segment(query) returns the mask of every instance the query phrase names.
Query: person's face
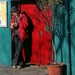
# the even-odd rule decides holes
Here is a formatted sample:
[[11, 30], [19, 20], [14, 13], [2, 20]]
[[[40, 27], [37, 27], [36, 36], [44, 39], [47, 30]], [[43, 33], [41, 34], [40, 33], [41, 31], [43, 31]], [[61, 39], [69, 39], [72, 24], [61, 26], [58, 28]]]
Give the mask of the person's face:
[[18, 16], [18, 12], [16, 11], [17, 12], [13, 12], [12, 15], [17, 16]]
[[17, 13], [15, 12], [13, 12], [12, 15], [17, 16]]

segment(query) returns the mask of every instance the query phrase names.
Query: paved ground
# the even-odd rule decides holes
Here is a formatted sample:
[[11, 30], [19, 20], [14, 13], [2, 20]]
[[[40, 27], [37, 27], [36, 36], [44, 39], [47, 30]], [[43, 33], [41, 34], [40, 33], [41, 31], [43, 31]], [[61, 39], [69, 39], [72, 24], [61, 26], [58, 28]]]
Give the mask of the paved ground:
[[0, 65], [0, 75], [48, 75], [48, 72], [46, 67], [42, 66], [39, 67], [35, 65], [34, 67], [34, 65], [23, 67], [25, 68], [19, 69], [13, 69], [12, 67], [4, 66]]

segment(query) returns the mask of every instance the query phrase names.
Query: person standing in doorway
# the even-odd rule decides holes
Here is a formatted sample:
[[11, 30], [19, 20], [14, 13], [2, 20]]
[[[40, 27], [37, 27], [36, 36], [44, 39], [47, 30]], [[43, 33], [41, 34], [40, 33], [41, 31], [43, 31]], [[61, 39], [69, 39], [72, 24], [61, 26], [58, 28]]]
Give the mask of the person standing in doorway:
[[18, 8], [15, 6], [14, 5], [11, 9], [11, 16], [12, 14], [11, 18], [10, 27], [12, 34], [12, 40], [14, 40], [15, 44], [15, 51], [12, 64], [14, 65], [11, 67], [16, 68], [18, 68], [19, 69], [23, 67], [23, 61], [20, 56], [21, 56], [21, 51], [24, 45], [24, 41], [28, 38], [28, 28], [27, 30], [28, 26], [28, 21], [26, 15], [19, 12]]

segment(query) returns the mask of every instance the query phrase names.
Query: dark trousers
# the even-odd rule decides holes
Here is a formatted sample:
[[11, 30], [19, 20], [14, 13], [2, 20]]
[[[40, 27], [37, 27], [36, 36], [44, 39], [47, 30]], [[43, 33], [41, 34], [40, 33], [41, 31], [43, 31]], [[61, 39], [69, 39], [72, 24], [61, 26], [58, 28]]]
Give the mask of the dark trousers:
[[23, 47], [23, 42], [21, 41], [20, 40], [19, 36], [17, 34], [14, 38], [15, 46], [15, 51], [13, 61], [13, 65], [16, 65], [14, 66], [18, 65], [23, 66], [23, 58], [21, 54], [23, 53], [21, 51]]

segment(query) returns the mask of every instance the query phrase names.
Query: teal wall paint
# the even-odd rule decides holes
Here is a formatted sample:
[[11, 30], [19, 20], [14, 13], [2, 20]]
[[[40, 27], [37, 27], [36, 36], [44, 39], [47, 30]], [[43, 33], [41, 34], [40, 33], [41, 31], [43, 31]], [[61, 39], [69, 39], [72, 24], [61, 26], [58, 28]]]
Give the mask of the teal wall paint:
[[71, 28], [70, 26], [71, 30], [71, 52], [72, 56], [71, 54], [72, 67], [72, 75], [75, 75], [75, 0], [72, 0], [70, 4], [71, 10], [70, 9], [71, 14], [70, 18], [70, 22]]
[[0, 28], [0, 65], [4, 65], [11, 66], [12, 62], [12, 57], [11, 44], [11, 36], [10, 27], [10, 23], [11, 15], [9, 9], [10, 11], [11, 4], [11, 0], [0, 0], [1, 1], [7, 1], [7, 27], [5, 28]]
[[67, 66], [67, 75], [75, 75], [75, 0], [65, 0], [64, 3], [63, 8], [60, 19], [61, 21], [60, 23], [59, 21], [59, 26], [61, 26], [60, 31], [62, 35], [61, 38], [60, 38], [56, 36], [55, 35], [55, 39], [57, 54], [57, 62], [64, 62]]

